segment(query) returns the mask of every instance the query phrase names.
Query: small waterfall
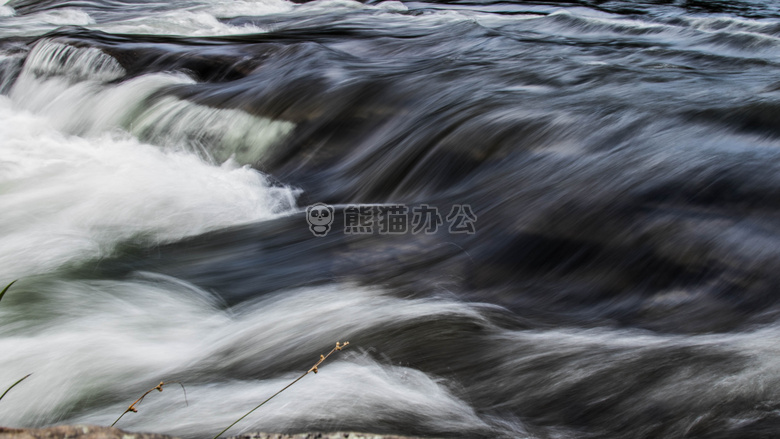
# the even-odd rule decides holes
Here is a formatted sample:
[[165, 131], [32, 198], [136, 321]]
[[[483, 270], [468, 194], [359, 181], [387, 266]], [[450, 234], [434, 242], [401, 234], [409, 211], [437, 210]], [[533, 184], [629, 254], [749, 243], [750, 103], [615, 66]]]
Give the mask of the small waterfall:
[[[142, 140], [167, 149], [189, 151], [212, 163], [222, 163], [230, 159], [242, 164], [253, 164], [262, 160], [265, 150], [285, 137], [296, 125], [286, 121], [277, 121], [252, 115], [240, 110], [211, 108], [167, 95], [166, 91], [173, 86], [194, 83], [192, 79], [183, 74], [153, 74], [132, 78], [117, 83], [111, 82], [125, 76], [125, 71], [115, 59], [96, 48], [78, 48], [47, 39], [38, 42], [28, 57], [11, 92], [11, 97], [19, 106], [35, 113], [45, 115], [61, 129], [76, 135], [97, 136], [120, 129], [126, 131]], [[9, 70], [14, 65], [8, 60]], [[0, 68], [5, 65], [0, 58]]]
[[23, 54], [18, 54], [4, 53], [0, 52], [0, 94], [6, 94], [10, 91], [11, 87], [21, 72], [24, 59]]
[[44, 39], [37, 43], [27, 58], [24, 65], [24, 74], [31, 75], [40, 78], [55, 76], [64, 77], [73, 82], [91, 80], [105, 82], [114, 80], [125, 76], [125, 71], [115, 59], [96, 48], [79, 48], [48, 39]]

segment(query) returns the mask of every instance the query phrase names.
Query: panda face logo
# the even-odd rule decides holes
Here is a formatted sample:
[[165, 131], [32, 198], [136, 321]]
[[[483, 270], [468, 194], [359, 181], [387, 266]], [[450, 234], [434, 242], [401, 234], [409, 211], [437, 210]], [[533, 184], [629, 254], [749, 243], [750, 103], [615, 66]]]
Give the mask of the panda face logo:
[[317, 203], [308, 207], [306, 211], [306, 218], [310, 229], [313, 234], [318, 237], [325, 237], [329, 231], [334, 220], [334, 210], [332, 206], [321, 203]]

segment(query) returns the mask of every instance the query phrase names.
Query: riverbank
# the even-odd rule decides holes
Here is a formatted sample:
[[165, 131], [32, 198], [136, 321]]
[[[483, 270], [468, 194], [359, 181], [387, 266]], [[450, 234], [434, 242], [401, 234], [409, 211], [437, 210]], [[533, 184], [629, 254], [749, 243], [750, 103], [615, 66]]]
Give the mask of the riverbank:
[[[59, 426], [40, 429], [20, 429], [0, 427], [0, 439], [176, 439], [172, 436], [150, 433], [137, 433], [129, 432], [115, 428], [86, 425], [77, 425], [75, 426]], [[252, 433], [229, 437], [228, 439], [420, 439], [414, 437], [343, 432], [327, 433], [312, 432], [296, 434]]]

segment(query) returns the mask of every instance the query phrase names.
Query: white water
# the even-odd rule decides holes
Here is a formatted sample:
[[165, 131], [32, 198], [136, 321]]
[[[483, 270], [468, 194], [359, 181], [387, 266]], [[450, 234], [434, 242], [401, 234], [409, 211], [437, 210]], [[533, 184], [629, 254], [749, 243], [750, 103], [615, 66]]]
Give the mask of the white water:
[[[160, 276], [127, 281], [54, 281], [45, 274], [62, 266], [110, 255], [114, 246], [124, 241], [168, 242], [208, 230], [270, 218], [294, 210], [295, 190], [269, 186], [263, 174], [246, 167], [204, 160], [197, 150], [170, 148], [187, 137], [173, 136], [159, 146], [146, 144], [119, 130], [123, 114], [162, 86], [187, 80], [179, 76], [151, 75], [118, 85], [106, 85], [106, 70], [80, 67], [75, 71], [38, 57], [29, 62], [9, 97], [0, 97], [0, 211], [0, 279], [22, 278], [0, 307], [0, 352], [12, 354], [0, 357], [0, 383], [11, 382], [28, 373], [34, 374], [14, 391], [0, 411], [0, 424], [29, 426], [79, 422], [108, 425], [123, 411], [129, 401], [118, 401], [117, 394], [132, 398], [162, 380], [182, 380], [187, 386], [189, 406], [185, 406], [179, 387], [170, 386], [161, 394], [153, 393], [139, 406], [142, 416], [127, 414], [120, 427], [196, 437], [228, 425], [239, 415], [289, 382], [294, 376], [252, 380], [229, 378], [231, 368], [266, 370], [301, 349], [321, 350], [377, 324], [445, 313], [475, 314], [467, 306], [427, 301], [407, 301], [385, 297], [380, 291], [345, 288], [311, 289], [286, 293], [242, 306], [241, 310], [227, 310], [207, 292]], [[400, 416], [426, 416], [429, 428], [451, 431], [488, 426], [440, 380], [408, 367], [381, 365], [356, 350], [339, 355], [322, 368], [328, 372], [310, 377], [237, 427], [236, 432], [251, 430], [280, 431], [305, 425], [320, 429], [351, 415], [382, 425]], [[209, 113], [216, 126], [235, 133], [236, 112], [203, 109], [188, 103], [191, 126], [205, 123], [193, 115]], [[114, 65], [96, 53], [69, 52], [73, 56], [92, 59], [89, 65]], [[187, 129], [161, 118], [157, 123], [175, 133]], [[176, 109], [186, 105], [166, 100], [158, 103]], [[51, 54], [68, 52], [55, 46]], [[316, 357], [301, 364], [304, 371]]]
[[[78, 49], [43, 40], [33, 51], [8, 97], [0, 97], [0, 232], [0, 278], [14, 278], [49, 271], [68, 263], [109, 255], [116, 244], [133, 238], [151, 243], [172, 241], [209, 230], [271, 218], [294, 210], [296, 193], [295, 189], [270, 186], [264, 175], [229, 158], [247, 161], [258, 160], [265, 148], [291, 129], [292, 124], [261, 119], [237, 111], [214, 110], [166, 97], [139, 111], [150, 95], [166, 85], [181, 83], [189, 79], [168, 75], [146, 76], [114, 86], [106, 83], [124, 72], [113, 59], [96, 49]], [[205, 136], [222, 149], [205, 152], [192, 139]], [[146, 144], [122, 130], [125, 126], [145, 134], [149, 139], [158, 141], [157, 146]]]
[[[404, 322], [445, 321], [476, 321], [489, 330], [484, 341], [504, 343], [516, 352], [502, 351], [483, 359], [485, 368], [495, 372], [495, 379], [505, 379], [503, 389], [492, 389], [532, 403], [609, 373], [621, 374], [637, 361], [675, 350], [692, 349], [713, 353], [732, 350], [752, 359], [752, 364], [737, 374], [718, 380], [723, 367], [715, 364], [689, 369], [683, 365], [642, 396], [642, 404], [662, 403], [697, 412], [745, 397], [777, 398], [780, 364], [777, 360], [778, 328], [769, 327], [750, 333], [692, 336], [662, 335], [633, 330], [505, 330], [491, 325], [483, 313], [487, 308], [443, 299], [407, 299], [390, 296], [377, 289], [344, 285], [288, 291], [243, 303], [240, 309], [226, 309], [209, 293], [172, 278], [143, 274], [125, 281], [73, 281], [40, 279], [21, 282], [0, 308], [0, 351], [14, 353], [0, 358], [0, 382], [11, 382], [30, 372], [35, 374], [13, 393], [13, 402], [0, 409], [0, 423], [11, 425], [47, 425], [59, 422], [110, 425], [134, 398], [161, 381], [183, 381], [187, 391], [187, 406], [180, 386], [170, 384], [163, 393], [153, 392], [138, 406], [139, 414], [127, 414], [118, 425], [129, 430], [162, 432], [189, 437], [209, 437], [297, 377], [298, 372], [263, 378], [265, 371], [279, 369], [281, 364], [298, 364], [302, 373], [317, 359], [300, 356], [300, 352], [326, 352], [335, 340], [355, 340], [366, 334]], [[381, 428], [408, 419], [421, 420], [422, 428], [454, 435], [466, 431], [495, 431], [496, 424], [477, 414], [452, 383], [407, 367], [386, 356], [381, 364], [372, 358], [372, 345], [354, 345], [330, 358], [317, 375], [310, 375], [240, 423], [231, 433], [254, 431], [320, 430], [352, 422]], [[500, 423], [515, 438], [529, 437], [520, 421]], [[555, 359], [540, 381], [533, 365]], [[559, 430], [557, 437], [578, 437], [576, 433]], [[115, 395], [127, 395], [126, 401], [118, 401]], [[604, 399], [615, 396], [605, 390]]]
[[0, 22], [0, 36], [41, 35], [51, 31], [61, 26], [81, 26], [112, 33], [121, 33], [167, 35], [206, 36], [260, 33], [271, 30], [251, 25], [235, 26], [223, 23], [219, 19], [246, 15], [259, 16], [288, 13], [299, 11], [303, 13], [319, 10], [323, 11], [365, 9], [371, 9], [391, 11], [403, 11], [407, 9], [400, 2], [388, 1], [374, 6], [364, 5], [354, 0], [320, 0], [307, 5], [298, 5], [286, 0], [211, 0], [199, 2], [193, 2], [185, 7], [169, 11], [128, 18], [120, 17], [102, 22], [98, 22], [85, 11], [77, 8], [69, 7], [22, 16], [15, 16], [14, 8], [0, 4], [0, 18], [7, 17], [6, 22]]
[[[307, 368], [316, 360], [299, 352], [326, 352], [333, 343], [405, 322], [482, 322], [485, 342], [505, 342], [508, 347], [481, 361], [495, 381], [489, 392], [506, 392], [520, 408], [560, 392], [561, 397], [590, 397], [565, 392], [592, 383], [594, 401], [612, 398], [610, 385], [599, 381], [605, 374], [639, 370], [637, 358], [652, 364], [653, 354], [699, 348], [707, 352], [734, 351], [750, 361], [736, 373], [724, 375], [718, 365], [660, 364], [676, 372], [647, 388], [643, 401], [674, 406], [679, 413], [707, 413], [727, 401], [746, 400], [776, 401], [779, 397], [778, 328], [771, 325], [756, 332], [706, 336], [653, 335], [635, 330], [507, 330], [490, 325], [482, 307], [444, 299], [402, 299], [386, 295], [381, 290], [346, 285], [286, 291], [227, 309], [209, 292], [171, 278], [141, 274], [127, 280], [74, 280], [57, 274], [58, 269], [112, 255], [116, 246], [128, 241], [152, 246], [215, 229], [270, 219], [295, 211], [295, 188], [271, 186], [264, 174], [240, 165], [255, 162], [295, 127], [289, 123], [261, 118], [241, 111], [212, 109], [163, 94], [167, 88], [195, 83], [184, 74], [154, 74], [115, 83], [125, 72], [115, 60], [96, 49], [77, 49], [51, 41], [40, 41], [8, 96], [0, 98], [0, 281], [22, 278], [0, 305], [0, 390], [26, 373], [35, 373], [0, 404], [0, 425], [27, 426], [80, 422], [109, 425], [133, 399], [162, 380], [180, 380], [187, 384], [189, 407], [175, 385], [149, 395], [136, 414], [125, 415], [119, 427], [207, 438], [295, 378], [298, 373], [273, 374], [269, 371]], [[426, 374], [394, 359], [366, 344], [357, 344], [328, 362], [317, 376], [310, 376], [240, 424], [233, 433], [244, 431], [326, 430], [352, 420], [379, 428], [409, 424], [448, 434], [497, 428], [490, 417], [475, 411], [466, 391], [444, 378]], [[0, 32], [40, 33], [69, 23], [115, 32], [209, 35], [265, 31], [257, 26], [228, 26], [215, 18], [234, 15], [361, 9], [359, 2], [329, 0], [298, 7], [285, 2], [220, 2], [180, 12], [99, 24], [85, 12], [73, 8], [7, 19]], [[560, 13], [549, 17], [525, 17], [546, 26], [560, 22], [557, 34], [598, 36], [628, 31], [664, 33], [669, 42], [682, 31], [673, 26]], [[471, 20], [472, 14], [448, 11], [428, 16], [405, 16], [397, 21], [428, 20], [432, 26], [444, 20]], [[509, 418], [500, 421], [504, 430], [525, 438], [523, 423]], [[718, 26], [699, 22], [703, 46]], [[533, 365], [549, 357], [557, 360], [541, 376]], [[13, 66], [16, 55], [0, 55], [0, 62]], [[387, 3], [377, 8], [404, 11], [398, 3]], [[479, 22], [502, 23], [515, 18], [501, 17]], [[3, 6], [0, 16], [14, 13]], [[760, 43], [775, 45], [773, 36]], [[383, 343], [394, 344], [392, 332]], [[628, 404], [622, 414], [633, 415]]]
[[222, 227], [265, 219], [291, 211], [294, 205], [295, 191], [288, 188], [270, 187], [265, 177], [257, 171], [227, 163], [218, 167], [205, 162], [195, 155], [181, 152], [166, 152], [126, 136], [105, 136], [89, 139], [70, 136], [52, 129], [46, 119], [19, 110], [6, 98], [0, 97], [0, 210], [4, 213], [0, 218], [0, 278], [11, 278], [49, 271], [71, 261], [106, 256], [117, 243], [133, 238], [151, 242], [164, 242]]
[[125, 71], [117, 61], [96, 48], [79, 48], [47, 40], [43, 40], [37, 43], [26, 59], [23, 72], [16, 89], [33, 88], [42, 84], [31, 83], [36, 79], [42, 77], [62, 76], [64, 80], [71, 82], [90, 80], [101, 82], [115, 80], [125, 75]]
[[[215, 433], [298, 376], [299, 372], [268, 379], [215, 379], [222, 374], [271, 370], [281, 362], [300, 357], [296, 352], [322, 349], [324, 355], [336, 340], [347, 340], [378, 325], [423, 318], [474, 316], [476, 312], [466, 305], [433, 300], [406, 300], [385, 296], [381, 291], [344, 286], [291, 291], [246, 304], [234, 312], [221, 309], [210, 294], [177, 281], [157, 276], [130, 281], [38, 282], [29, 287], [23, 282], [0, 311], [0, 319], [8, 323], [0, 327], [0, 351], [14, 354], [0, 357], [0, 384], [34, 373], [13, 395], [13, 402], [0, 409], [0, 422], [9, 425], [43, 425], [59, 421], [109, 425], [130, 402], [99, 403], [105, 396], [128, 395], [128, 401], [162, 380], [181, 380], [187, 388], [188, 407], [179, 386], [171, 385], [162, 393], [153, 392], [139, 406], [139, 414], [127, 414], [120, 423], [123, 428], [198, 437]], [[370, 345], [335, 353], [317, 375], [311, 374], [240, 424], [232, 433], [251, 430], [278, 431], [294, 428], [322, 429], [349, 417], [381, 425], [404, 416], [424, 416], [429, 427], [454, 432], [487, 426], [467, 404], [453, 395], [444, 382], [403, 366], [380, 365], [362, 353]], [[300, 369], [305, 372], [318, 358], [301, 359]]]
[[[238, 110], [208, 108], [159, 93], [168, 87], [195, 83], [192, 79], [182, 74], [157, 74], [141, 76], [118, 84], [108, 83], [124, 75], [124, 70], [114, 59], [97, 49], [79, 49], [53, 41], [43, 40], [37, 44], [25, 63], [21, 73], [9, 95], [17, 107], [45, 116], [58, 129], [71, 134], [92, 137], [119, 130], [125, 130], [146, 141], [168, 149], [192, 152], [213, 163], [222, 163], [231, 158], [241, 164], [253, 164], [261, 160], [266, 149], [280, 140], [294, 128], [293, 123], [254, 116]], [[210, 146], [208, 150], [204, 148], [204, 142]]]

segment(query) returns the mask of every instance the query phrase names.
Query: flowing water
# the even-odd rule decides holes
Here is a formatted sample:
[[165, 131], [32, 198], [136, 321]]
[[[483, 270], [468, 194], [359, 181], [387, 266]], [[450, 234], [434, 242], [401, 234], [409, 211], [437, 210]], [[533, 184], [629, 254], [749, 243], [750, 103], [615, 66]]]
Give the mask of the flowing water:
[[[780, 434], [780, 8], [780, 2], [755, 0], [387, 1], [319, 0], [301, 5], [284, 0], [13, 0], [0, 5], [0, 284], [19, 279], [0, 304], [0, 391], [28, 372], [34, 374], [0, 401], [0, 425], [24, 427], [71, 423], [110, 424], [136, 397], [162, 380], [185, 383], [188, 403], [175, 385], [149, 395], [118, 427], [207, 439], [297, 376], [340, 340], [352, 345], [231, 430], [288, 432], [345, 430], [471, 438], [772, 438]], [[393, 205], [436, 207], [444, 218], [456, 204], [470, 206], [476, 233], [452, 233], [446, 219], [434, 233], [346, 234], [350, 203], [379, 211]], [[308, 228], [306, 207], [315, 203], [331, 204], [335, 220], [327, 236], [317, 237]]]

